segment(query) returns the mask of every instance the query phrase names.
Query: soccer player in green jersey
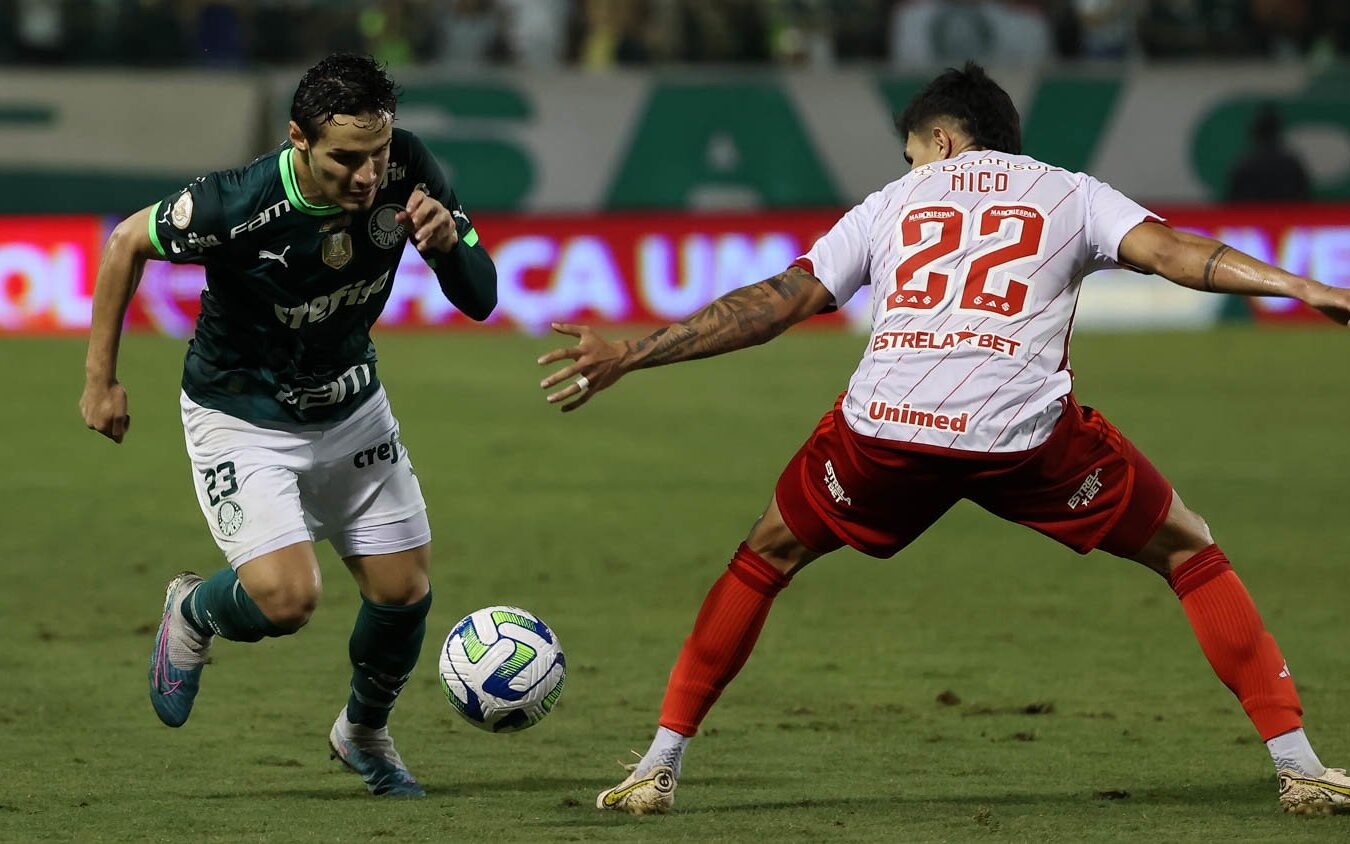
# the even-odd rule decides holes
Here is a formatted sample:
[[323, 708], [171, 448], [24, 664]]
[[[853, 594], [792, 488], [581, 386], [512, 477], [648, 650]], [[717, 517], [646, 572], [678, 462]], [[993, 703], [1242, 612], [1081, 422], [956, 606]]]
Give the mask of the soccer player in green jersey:
[[363, 599], [349, 645], [353, 671], [349, 698], [329, 733], [331, 751], [378, 795], [424, 796], [388, 737], [388, 715], [417, 661], [431, 599], [429, 579], [430, 531], [422, 495], [378, 375], [370, 330], [384, 307], [408, 238], [435, 273], [448, 300], [474, 320], [486, 319], [496, 304], [496, 268], [434, 159], [414, 134], [394, 128], [397, 89], [370, 57], [336, 53], [308, 70], [294, 95], [287, 143], [241, 168], [209, 174], [118, 224], [108, 241], [98, 273], [81, 411], [88, 426], [120, 444], [130, 428], [127, 396], [117, 377], [117, 358], [124, 315], [146, 259], [201, 264], [207, 279], [196, 329], [186, 354], [180, 405], [198, 503], [229, 565], [206, 579], [184, 572], [170, 581], [149, 665], [149, 693], [156, 713], [167, 726], [181, 726], [189, 717], [214, 637], [247, 643], [294, 633], [307, 623], [321, 592], [314, 542], [329, 539], [356, 580]]

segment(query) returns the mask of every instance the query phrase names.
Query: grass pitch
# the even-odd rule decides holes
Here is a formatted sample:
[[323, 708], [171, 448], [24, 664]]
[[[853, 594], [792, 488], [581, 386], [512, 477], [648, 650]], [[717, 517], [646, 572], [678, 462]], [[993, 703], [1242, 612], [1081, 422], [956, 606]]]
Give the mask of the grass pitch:
[[[711, 840], [1330, 840], [1350, 838], [1350, 818], [1292, 818], [1279, 814], [1268, 756], [1233, 698], [1211, 674], [1169, 589], [1152, 573], [1098, 553], [1085, 558], [964, 504], [898, 558], [878, 562], [846, 550], [815, 564], [778, 600], [756, 653], [691, 746], [673, 817], [641, 819], [597, 813], [593, 795], [623, 776], [613, 761], [647, 745], [668, 671], [704, 593], [769, 497], [780, 468], [844, 385], [865, 339], [807, 331], [732, 357], [636, 374], [577, 413], [562, 417], [537, 395], [534, 357], [553, 342], [507, 335], [381, 337], [382, 371], [432, 511], [435, 597], [423, 659], [393, 718], [400, 749], [431, 795], [425, 802], [379, 802], [326, 757], [325, 734], [347, 694], [346, 640], [358, 601], [348, 575], [324, 546], [325, 601], [300, 636], [248, 646], [221, 642], [191, 722], [177, 732], [158, 725], [146, 699], [145, 666], [166, 580], [183, 567], [209, 573], [222, 563], [194, 502], [176, 409], [181, 342], [141, 336], [126, 341], [121, 370], [132, 401], [133, 429], [121, 448], [85, 431], [78, 417], [82, 340], [0, 340], [9, 405], [0, 419], [0, 785], [0, 839], [20, 841]], [[1328, 764], [1350, 761], [1350, 572], [1344, 552], [1346, 421], [1350, 416], [1344, 333], [1235, 330], [1198, 334], [1082, 336], [1075, 345], [1080, 400], [1104, 409], [1208, 519], [1262, 608], [1301, 685], [1311, 738]], [[558, 710], [539, 726], [520, 735], [488, 736], [460, 721], [440, 696], [434, 669], [440, 639], [464, 612], [491, 603], [515, 603], [537, 612], [561, 635], [571, 672]]]

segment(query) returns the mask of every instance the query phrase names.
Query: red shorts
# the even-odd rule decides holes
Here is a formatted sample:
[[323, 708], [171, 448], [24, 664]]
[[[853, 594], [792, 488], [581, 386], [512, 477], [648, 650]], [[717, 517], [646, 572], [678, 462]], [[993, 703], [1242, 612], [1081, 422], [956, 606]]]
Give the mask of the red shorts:
[[1033, 450], [1011, 454], [933, 453], [854, 433], [846, 424], [838, 404], [824, 416], [814, 432], [788, 464], [777, 482], [776, 500], [787, 527], [805, 546], [820, 554], [848, 545], [874, 557], [890, 557], [909, 544], [961, 499], [969, 499], [999, 517], [1030, 527], [1083, 554], [1096, 548], [1128, 558], [1140, 550], [1164, 521], [1172, 498], [1172, 485], [1100, 412], [1079, 405], [1070, 397], [1048, 441]]

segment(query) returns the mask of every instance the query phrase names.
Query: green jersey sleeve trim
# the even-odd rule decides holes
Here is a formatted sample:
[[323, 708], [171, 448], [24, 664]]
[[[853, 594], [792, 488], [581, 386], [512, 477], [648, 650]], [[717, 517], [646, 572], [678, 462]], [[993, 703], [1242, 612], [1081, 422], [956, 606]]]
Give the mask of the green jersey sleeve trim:
[[462, 239], [467, 246], [472, 247], [477, 245], [479, 241], [479, 237], [476, 231], [476, 228], [471, 228]]
[[341, 207], [336, 205], [315, 205], [304, 198], [299, 188], [295, 175], [292, 157], [294, 152], [294, 148], [288, 148], [282, 152], [278, 158], [280, 174], [285, 192], [293, 207], [303, 213], [315, 216], [331, 215], [341, 213]]
[[166, 253], [161, 244], [157, 232], [157, 221], [159, 209], [163, 205], [162, 201], [156, 203], [149, 218], [148, 227], [149, 234], [152, 244], [161, 257], [166, 257]]

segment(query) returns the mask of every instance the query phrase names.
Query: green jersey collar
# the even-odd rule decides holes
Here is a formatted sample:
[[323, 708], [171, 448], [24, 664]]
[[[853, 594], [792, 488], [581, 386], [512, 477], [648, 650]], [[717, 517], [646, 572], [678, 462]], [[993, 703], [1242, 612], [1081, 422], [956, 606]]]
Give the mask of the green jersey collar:
[[293, 159], [294, 147], [287, 147], [280, 155], [278, 160], [281, 178], [286, 195], [295, 209], [310, 215], [331, 215], [341, 213], [342, 207], [335, 205], [315, 205], [304, 198], [300, 190], [295, 173]]

